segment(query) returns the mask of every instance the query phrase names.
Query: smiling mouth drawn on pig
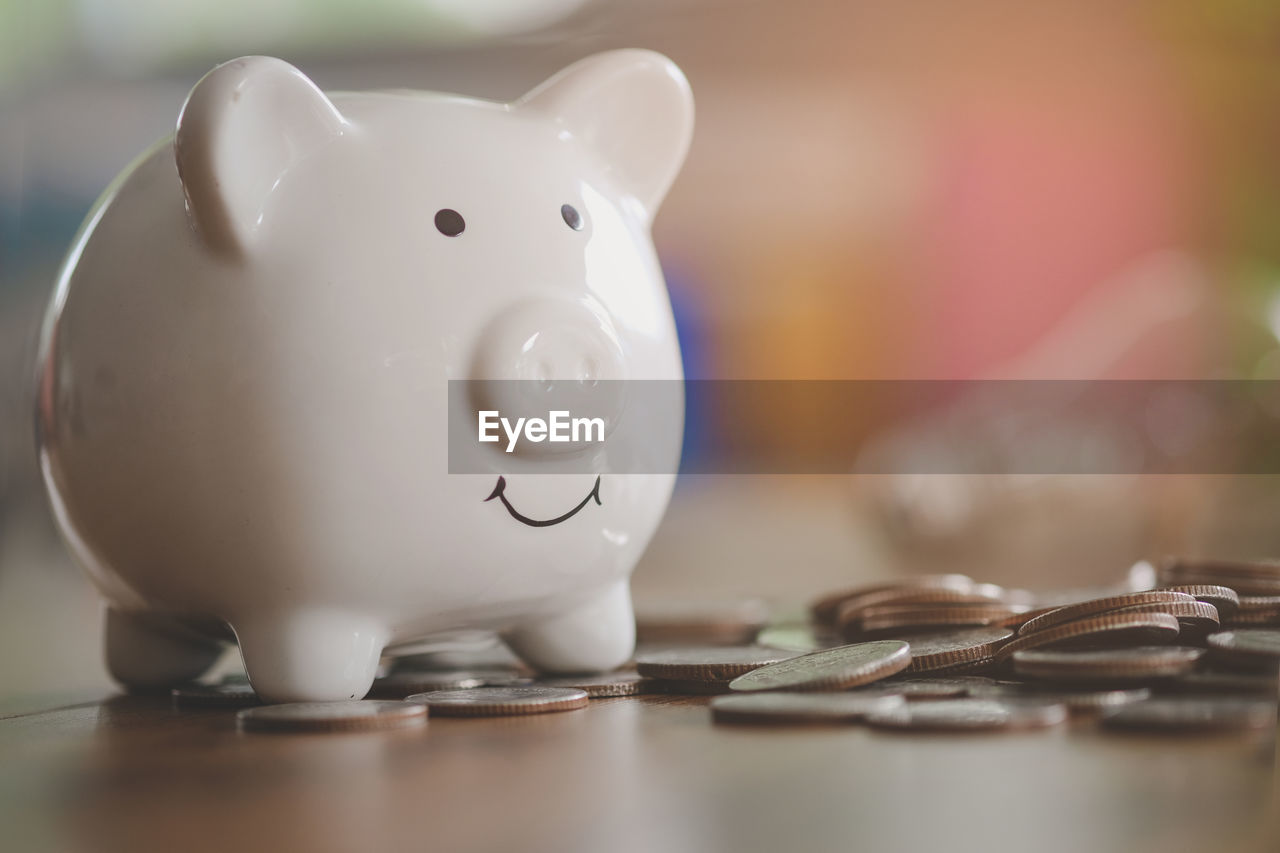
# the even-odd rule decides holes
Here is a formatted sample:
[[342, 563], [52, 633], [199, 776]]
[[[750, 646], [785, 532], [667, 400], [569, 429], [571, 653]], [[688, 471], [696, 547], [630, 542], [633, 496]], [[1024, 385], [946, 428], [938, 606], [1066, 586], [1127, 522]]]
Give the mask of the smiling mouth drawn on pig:
[[597, 505], [602, 505], [599, 494], [601, 479], [599, 474], [592, 489], [577, 506], [562, 515], [552, 519], [544, 520], [531, 519], [516, 510], [505, 495], [506, 482], [504, 477], [500, 475], [492, 492], [483, 502], [487, 502], [497, 498], [504, 505], [510, 515], [519, 522], [534, 527], [548, 527], [566, 521], [575, 515], [594, 499]]

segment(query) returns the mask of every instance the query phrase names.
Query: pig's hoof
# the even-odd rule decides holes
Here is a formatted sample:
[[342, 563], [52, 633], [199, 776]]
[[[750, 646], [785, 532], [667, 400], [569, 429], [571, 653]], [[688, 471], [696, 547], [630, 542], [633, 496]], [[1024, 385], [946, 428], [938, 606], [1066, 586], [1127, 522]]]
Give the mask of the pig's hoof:
[[528, 623], [505, 634], [504, 638], [512, 650], [534, 668], [547, 673], [579, 673], [608, 671], [617, 668], [630, 659], [634, 651], [635, 626], [628, 584], [624, 580], [610, 587], [602, 594], [585, 602], [574, 609], [540, 621]]
[[225, 646], [215, 641], [204, 639], [162, 616], [154, 614], [130, 614], [109, 607], [105, 617], [105, 652], [108, 671], [117, 682], [129, 689], [148, 690], [173, 686], [197, 679], [214, 665], [225, 650]]
[[344, 612], [328, 610], [308, 610], [273, 614], [262, 614], [232, 622], [251, 684], [265, 702], [333, 701], [362, 698], [371, 687], [387, 635], [380, 625]]

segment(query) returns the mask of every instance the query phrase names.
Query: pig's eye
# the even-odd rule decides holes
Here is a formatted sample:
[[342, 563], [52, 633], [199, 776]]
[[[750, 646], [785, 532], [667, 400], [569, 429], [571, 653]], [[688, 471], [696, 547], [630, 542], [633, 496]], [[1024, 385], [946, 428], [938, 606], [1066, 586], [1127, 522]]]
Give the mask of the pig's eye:
[[581, 215], [577, 209], [569, 204], [563, 204], [560, 210], [563, 219], [568, 226], [577, 232], [583, 229], [583, 223]]
[[457, 211], [450, 209], [441, 209], [435, 214], [434, 224], [443, 235], [450, 237], [456, 237], [465, 230], [465, 220]]

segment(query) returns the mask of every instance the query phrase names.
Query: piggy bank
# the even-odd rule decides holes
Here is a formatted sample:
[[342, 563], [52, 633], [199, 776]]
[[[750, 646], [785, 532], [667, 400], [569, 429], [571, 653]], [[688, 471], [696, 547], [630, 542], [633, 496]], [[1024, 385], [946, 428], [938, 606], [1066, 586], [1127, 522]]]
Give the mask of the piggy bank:
[[537, 445], [516, 460], [495, 444], [480, 473], [452, 474], [445, 460], [446, 385], [457, 379], [683, 380], [671, 308], [650, 235], [650, 221], [683, 162], [692, 132], [692, 100], [686, 80], [671, 60], [646, 50], [622, 50], [585, 58], [510, 104], [415, 91], [325, 94], [295, 68], [277, 59], [251, 56], [220, 65], [194, 86], [172, 136], [139, 157], [107, 190], [78, 234], [58, 281], [41, 338], [37, 423], [40, 465], [60, 531], [107, 601], [106, 661], [113, 678], [132, 688], [157, 687], [198, 677], [235, 641], [256, 692], [266, 701], [338, 700], [365, 696], [385, 648], [441, 632], [478, 628], [495, 632], [532, 668], [559, 673], [609, 670], [629, 660], [635, 642], [628, 578], [670, 500], [679, 450], [658, 473], [613, 472], [599, 450], [589, 473], [551, 473], [541, 468]]

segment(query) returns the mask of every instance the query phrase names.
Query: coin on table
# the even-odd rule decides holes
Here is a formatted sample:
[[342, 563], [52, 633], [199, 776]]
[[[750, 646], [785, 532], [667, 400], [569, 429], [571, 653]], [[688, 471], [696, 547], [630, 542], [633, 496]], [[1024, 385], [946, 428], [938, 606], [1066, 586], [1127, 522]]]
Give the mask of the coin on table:
[[529, 679], [522, 678], [507, 669], [489, 670], [429, 671], [401, 670], [375, 680], [368, 696], [376, 698], [402, 698], [417, 693], [476, 688], [482, 686], [510, 686], [530, 683]]
[[1181, 631], [1186, 631], [1203, 636], [1218, 629], [1220, 625], [1219, 611], [1212, 605], [1204, 601], [1194, 600], [1176, 602], [1136, 605], [1108, 612], [1112, 614], [1127, 613], [1151, 613], [1155, 612], [1168, 613], [1179, 620]]
[[1280, 690], [1280, 679], [1274, 671], [1268, 674], [1243, 672], [1222, 672], [1210, 670], [1204, 670], [1188, 673], [1160, 686], [1161, 692], [1186, 693], [1237, 694], [1253, 694], [1274, 697]]
[[247, 731], [308, 732], [367, 731], [425, 725], [426, 721], [426, 708], [396, 701], [355, 700], [334, 702], [309, 702], [268, 705], [244, 709], [238, 712], [237, 719], [240, 729]]
[[782, 692], [765, 692], [716, 697], [710, 704], [713, 720], [720, 723], [776, 724], [843, 723], [860, 721], [869, 713], [890, 710], [904, 703], [902, 696], [875, 692], [844, 691], [827, 693], [815, 692], [792, 693]]
[[1166, 613], [1106, 613], [1099, 616], [1075, 620], [1026, 635], [1021, 635], [996, 651], [995, 661], [1002, 664], [1018, 651], [1040, 647], [1105, 643], [1135, 645], [1142, 641], [1148, 642], [1175, 638], [1181, 628], [1177, 618]]
[[1269, 728], [1276, 723], [1276, 707], [1274, 702], [1236, 698], [1177, 697], [1173, 698], [1157, 698], [1122, 706], [1106, 714], [1102, 720], [1103, 725], [1110, 728], [1147, 731], [1222, 731]]
[[996, 651], [1014, 635], [1008, 628], [988, 627], [930, 632], [911, 636], [909, 642], [912, 659], [908, 670], [915, 673], [936, 671], [990, 659]]
[[1025, 684], [1006, 684], [993, 688], [988, 692], [979, 692], [974, 694], [980, 698], [1004, 698], [1046, 702], [1064, 705], [1072, 715], [1094, 715], [1122, 705], [1147, 699], [1151, 696], [1151, 690], [1146, 687], [1097, 690], [1064, 690], [1054, 685], [1044, 686]]
[[1213, 658], [1229, 666], [1236, 666], [1248, 668], [1265, 668], [1272, 672], [1280, 662], [1280, 631], [1274, 630], [1243, 628], [1211, 634], [1206, 640]]
[[898, 640], [884, 640], [846, 645], [805, 654], [755, 669], [736, 678], [730, 684], [731, 689], [743, 692], [786, 689], [795, 690], [841, 690], [873, 682], [903, 670], [911, 663], [911, 656], [908, 643]]
[[647, 678], [644, 693], [680, 696], [699, 696], [728, 694], [732, 692], [729, 687], [730, 680], [687, 680]]
[[925, 588], [900, 591], [890, 590], [854, 597], [840, 606], [835, 615], [835, 623], [844, 631], [856, 630], [857, 625], [861, 622], [868, 610], [889, 607], [923, 609], [930, 607], [969, 605], [974, 606], [981, 605], [1000, 606], [1007, 612], [1013, 609], [998, 599], [998, 593], [992, 590], [977, 590], [976, 586], [965, 589], [937, 588]]
[[1139, 605], [1196, 601], [1191, 595], [1179, 592], [1152, 590], [1154, 591], [1135, 592], [1103, 597], [1061, 607], [1043, 614], [1025, 622], [1019, 629], [1018, 633], [1020, 637], [1050, 628], [1054, 626], [1088, 617], [1100, 615], [1123, 608]]
[[997, 685], [997, 681], [991, 678], [979, 676], [939, 676], [896, 678], [877, 683], [877, 688], [885, 692], [896, 693], [911, 701], [969, 696]]
[[629, 670], [595, 675], [571, 676], [539, 679], [536, 686], [578, 689], [584, 691], [591, 698], [604, 698], [638, 695], [652, 691], [651, 679], [647, 679], [635, 672]]
[[907, 605], [877, 605], [863, 609], [857, 622], [846, 625], [846, 634], [859, 632], [866, 634], [899, 631], [906, 629], [983, 626], [1000, 623], [1014, 615], [1014, 610], [1005, 604], [960, 604], [927, 606]]
[[1227, 617], [1238, 611], [1240, 604], [1240, 598], [1234, 589], [1222, 585], [1206, 584], [1189, 584], [1177, 586], [1162, 587], [1160, 591], [1168, 591], [1179, 592], [1190, 595], [1199, 600], [1213, 605], [1219, 611], [1219, 618]]
[[1063, 704], [996, 700], [980, 698], [964, 698], [959, 699], [912, 702], [887, 710], [869, 713], [865, 720], [873, 726], [896, 729], [947, 731], [974, 731], [1049, 727], [1064, 722], [1068, 716], [1067, 708]]
[[968, 590], [974, 585], [974, 581], [965, 575], [953, 574], [923, 576], [884, 583], [865, 585], [838, 590], [822, 596], [810, 605], [810, 611], [815, 620], [821, 623], [829, 623], [834, 622], [837, 610], [847, 601], [855, 596], [878, 593], [888, 590], [904, 590], [941, 587]]
[[647, 677], [678, 681], [728, 681], [757, 668], [796, 656], [792, 652], [758, 646], [709, 646], [705, 647], [686, 647], [645, 651], [638, 651], [635, 657], [637, 672]]
[[174, 688], [171, 692], [174, 703], [180, 706], [227, 707], [237, 707], [260, 704], [260, 699], [249, 684], [236, 682], [213, 685], [192, 685]]
[[1189, 673], [1204, 653], [1203, 649], [1174, 646], [1144, 646], [1126, 648], [1086, 651], [1023, 650], [1014, 653], [1012, 657], [1014, 669], [1019, 675], [1054, 681], [1079, 682], [1122, 680], [1126, 681], [1167, 678]]
[[406, 697], [406, 703], [427, 707], [432, 715], [470, 717], [524, 715], [573, 710], [588, 705], [588, 694], [582, 689], [530, 686], [526, 687], [482, 687], [464, 690], [445, 691], [417, 694]]

